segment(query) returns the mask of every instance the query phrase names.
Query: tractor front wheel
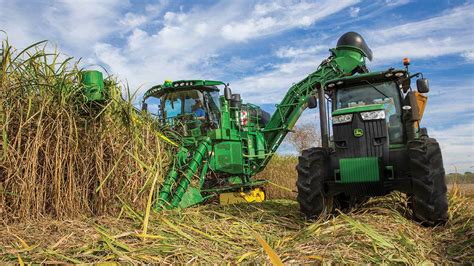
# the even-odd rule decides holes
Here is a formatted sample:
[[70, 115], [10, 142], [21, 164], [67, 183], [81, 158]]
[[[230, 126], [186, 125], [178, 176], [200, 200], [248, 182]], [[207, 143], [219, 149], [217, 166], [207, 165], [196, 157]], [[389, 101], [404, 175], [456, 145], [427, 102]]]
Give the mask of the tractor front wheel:
[[448, 216], [447, 212], [448, 208], [447, 195], [447, 189], [445, 179], [445, 174], [441, 151], [438, 143], [434, 138], [423, 137], [419, 140], [415, 140], [408, 143], [410, 160], [410, 166], [413, 178], [412, 185], [413, 183], [412, 193], [410, 197], [411, 205], [413, 212], [414, 218], [424, 224], [432, 226], [433, 225], [441, 224], [447, 221]]
[[328, 153], [327, 149], [321, 148], [309, 148], [311, 149], [304, 150], [299, 158], [296, 168], [298, 175], [297, 183], [296, 183], [298, 191], [297, 200], [299, 203], [301, 212], [305, 215], [307, 219], [317, 219], [321, 214], [325, 214], [328, 210], [331, 200], [325, 196], [323, 185], [324, 178], [327, 174], [328, 160]]

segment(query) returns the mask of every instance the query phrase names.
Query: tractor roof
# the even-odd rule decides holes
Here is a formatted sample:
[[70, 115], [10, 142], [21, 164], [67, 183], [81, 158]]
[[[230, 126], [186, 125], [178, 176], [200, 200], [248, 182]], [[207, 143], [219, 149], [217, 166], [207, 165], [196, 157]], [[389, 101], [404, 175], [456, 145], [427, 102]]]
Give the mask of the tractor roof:
[[216, 86], [221, 85], [226, 85], [223, 81], [205, 80], [181, 80], [173, 81], [167, 80], [162, 84], [156, 85], [149, 89], [144, 95], [144, 99], [153, 96], [158, 97], [164, 94], [177, 91], [178, 90], [189, 90], [193, 89], [203, 91], [220, 91]]
[[361, 74], [352, 76], [342, 77], [344, 78], [334, 79], [326, 82], [326, 88], [330, 89], [361, 85], [362, 84], [367, 84], [367, 82], [374, 83], [378, 83], [388, 81], [392, 81], [407, 78], [408, 74], [406, 70], [389, 68], [387, 71], [382, 71], [366, 73]]

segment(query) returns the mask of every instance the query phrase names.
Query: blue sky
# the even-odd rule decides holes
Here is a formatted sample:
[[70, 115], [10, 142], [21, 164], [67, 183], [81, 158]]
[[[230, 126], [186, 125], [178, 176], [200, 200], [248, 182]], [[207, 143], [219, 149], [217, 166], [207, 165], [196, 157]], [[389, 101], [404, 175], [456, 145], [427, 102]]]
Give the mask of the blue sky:
[[[230, 82], [234, 92], [240, 92], [246, 101], [260, 104], [269, 109], [282, 98], [289, 87], [314, 70], [344, 32], [357, 31], [363, 35], [374, 52], [374, 60], [368, 64], [371, 70], [382, 70], [392, 66], [401, 67], [402, 57], [408, 57], [412, 59], [411, 71], [421, 71], [430, 79], [431, 91], [423, 125], [429, 128], [430, 135], [437, 138], [442, 145], [446, 171], [474, 171], [474, 95], [474, 2], [449, 0], [431, 1], [399, 0], [384, 0], [364, 1], [360, 0], [270, 1], [173, 1], [75, 0], [31, 1], [0, 0], [0, 29], [5, 30], [11, 43], [20, 48], [39, 40], [48, 39], [67, 55], [81, 57], [84, 66], [91, 68], [102, 66], [141, 94], [148, 88], [167, 79], [216, 79]], [[307, 111], [299, 122], [306, 123], [316, 120], [316, 112]]]

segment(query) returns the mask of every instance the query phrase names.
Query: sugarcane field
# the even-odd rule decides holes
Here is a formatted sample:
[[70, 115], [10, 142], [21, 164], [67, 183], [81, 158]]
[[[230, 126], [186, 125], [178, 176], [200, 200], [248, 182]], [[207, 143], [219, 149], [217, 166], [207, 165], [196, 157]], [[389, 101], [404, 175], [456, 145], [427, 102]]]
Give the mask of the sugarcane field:
[[317, 0], [173, 1], [165, 0], [135, 1], [98, 0], [0, 1], [0, 264], [268, 264], [277, 265], [306, 264], [473, 264], [474, 260], [474, 73], [474, 1], [384, 0]]

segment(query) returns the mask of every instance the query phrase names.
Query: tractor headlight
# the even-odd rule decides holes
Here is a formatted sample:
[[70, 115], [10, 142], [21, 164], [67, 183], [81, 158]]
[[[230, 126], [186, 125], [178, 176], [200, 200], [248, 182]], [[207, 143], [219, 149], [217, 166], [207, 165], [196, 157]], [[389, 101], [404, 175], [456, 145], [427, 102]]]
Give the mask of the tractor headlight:
[[362, 112], [360, 113], [363, 120], [372, 120], [385, 119], [385, 111], [383, 110], [376, 110], [378, 111]]
[[346, 115], [341, 115], [332, 117], [332, 120], [333, 124], [338, 124], [350, 122], [352, 121], [353, 114], [344, 114]]

